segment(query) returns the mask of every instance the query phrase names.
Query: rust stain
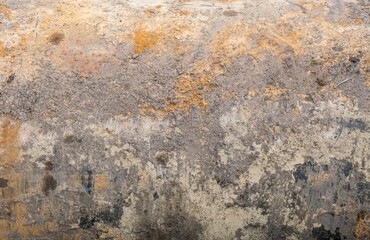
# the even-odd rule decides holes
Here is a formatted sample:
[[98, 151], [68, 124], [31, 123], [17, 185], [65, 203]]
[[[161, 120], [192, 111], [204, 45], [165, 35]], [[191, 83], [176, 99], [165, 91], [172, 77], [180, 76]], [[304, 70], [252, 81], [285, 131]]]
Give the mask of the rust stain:
[[[13, 48], [8, 48], [4, 47], [3, 43], [0, 40], [0, 57], [5, 57], [9, 55], [12, 51], [14, 51], [15, 48], [11, 47]], [[12, 57], [13, 59], [13, 55], [11, 55]]]
[[153, 47], [157, 44], [160, 37], [161, 37], [161, 33], [158, 31], [150, 31], [143, 29], [140, 29], [136, 30], [132, 39], [134, 44], [135, 44], [135, 52], [138, 53], [142, 53], [144, 50], [149, 49]]
[[55, 224], [47, 221], [41, 224], [30, 223], [28, 206], [16, 199], [23, 198], [25, 192], [33, 191], [37, 191], [38, 186], [28, 186], [27, 180], [16, 168], [20, 163], [20, 151], [19, 134], [21, 123], [9, 116], [2, 116], [0, 119], [0, 156], [1, 174], [8, 180], [8, 184], [6, 188], [2, 189], [2, 204], [5, 204], [9, 210], [10, 217], [0, 221], [0, 239], [9, 239], [8, 234], [12, 232], [18, 232], [22, 239], [25, 239], [29, 237], [35, 237], [56, 228]]
[[217, 2], [226, 3], [236, 2], [238, 0], [216, 0]]
[[[93, 181], [92, 186], [94, 190], [102, 190], [106, 189], [111, 188], [111, 186], [109, 182], [109, 176], [103, 175], [94, 175], [93, 177]], [[81, 186], [81, 178], [88, 179], [89, 177], [89, 175], [83, 174], [85, 175], [74, 174], [70, 175], [66, 182], [71, 186], [75, 188], [77, 188]]]
[[265, 89], [265, 93], [263, 95], [275, 101], [281, 99], [279, 98], [284, 97], [282, 96], [289, 97], [285, 94], [287, 94], [287, 89], [280, 87], [280, 85], [278, 84], [269, 86]]
[[0, 13], [6, 17], [8, 19], [6, 20], [11, 20], [12, 16], [12, 14], [8, 7], [2, 4], [0, 4]]
[[309, 180], [309, 181], [311, 184], [311, 185], [315, 186], [322, 182], [324, 182], [328, 180], [331, 176], [331, 174], [329, 173], [319, 173], [319, 174], [312, 176]]
[[0, 153], [1, 164], [4, 165], [8, 164], [12, 165], [19, 161], [19, 153], [20, 151], [18, 143], [19, 143], [19, 134], [20, 124], [19, 122], [8, 117], [7, 117], [0, 119], [0, 150], [2, 150]]

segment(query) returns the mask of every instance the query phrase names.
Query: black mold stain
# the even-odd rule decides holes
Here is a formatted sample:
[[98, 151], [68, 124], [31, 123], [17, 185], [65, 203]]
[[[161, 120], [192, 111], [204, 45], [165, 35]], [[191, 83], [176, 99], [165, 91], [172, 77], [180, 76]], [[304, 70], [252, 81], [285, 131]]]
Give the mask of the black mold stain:
[[121, 201], [117, 201], [114, 205], [113, 203], [113, 208], [102, 211], [96, 215], [96, 218], [101, 220], [105, 223], [107, 224], [108, 223], [112, 224], [112, 225], [117, 227], [119, 224], [119, 222], [123, 214], [123, 202]]
[[79, 227], [83, 229], [88, 229], [94, 226], [94, 224], [96, 221], [95, 217], [85, 216], [81, 217], [80, 218]]
[[93, 172], [90, 170], [87, 171], [88, 175], [87, 180], [83, 174], [81, 177], [81, 184], [89, 194], [91, 194], [93, 190]]
[[7, 187], [8, 183], [8, 180], [3, 178], [0, 178], [0, 188], [4, 188]]
[[306, 168], [305, 166], [298, 166], [294, 172], [293, 171], [293, 175], [295, 179], [296, 184], [299, 180], [305, 181], [303, 182], [307, 182], [308, 178]]
[[345, 235], [343, 238], [342, 237], [339, 230], [341, 229], [337, 227], [334, 233], [331, 233], [331, 231], [324, 229], [326, 228], [322, 225], [319, 227], [313, 228], [312, 231], [312, 237], [318, 240], [339, 240], [346, 239]]
[[55, 190], [57, 186], [57, 182], [54, 178], [50, 173], [46, 173], [46, 174], [43, 179], [42, 192], [47, 196], [48, 196], [50, 191], [53, 190]]
[[158, 192], [155, 192], [153, 195], [154, 200], [157, 200], [159, 197]]
[[80, 217], [79, 226], [79, 227], [83, 229], [87, 229], [93, 227], [95, 223], [99, 222], [103, 222], [105, 224], [110, 224], [114, 227], [118, 227], [119, 226], [119, 222], [123, 214], [123, 210], [124, 202], [120, 200], [117, 200], [113, 205], [113, 207], [106, 208], [106, 209], [97, 213], [93, 212], [89, 214], [84, 214], [84, 215]]

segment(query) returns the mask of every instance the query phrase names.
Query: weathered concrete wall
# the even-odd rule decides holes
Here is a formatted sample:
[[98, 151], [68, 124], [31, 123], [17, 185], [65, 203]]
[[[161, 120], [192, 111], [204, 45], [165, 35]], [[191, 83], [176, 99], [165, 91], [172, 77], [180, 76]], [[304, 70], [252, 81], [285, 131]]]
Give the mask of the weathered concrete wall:
[[174, 1], [94, 0], [0, 0], [0, 239], [301, 239], [369, 239], [370, 219], [370, 107], [369, 0], [243, 0]]

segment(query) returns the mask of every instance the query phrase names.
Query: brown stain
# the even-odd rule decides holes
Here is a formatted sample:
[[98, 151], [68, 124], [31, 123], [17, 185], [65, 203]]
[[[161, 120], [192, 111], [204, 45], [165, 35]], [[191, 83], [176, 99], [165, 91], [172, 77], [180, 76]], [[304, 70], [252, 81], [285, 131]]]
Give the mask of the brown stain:
[[98, 23], [106, 21], [106, 16], [92, 5], [88, 3], [82, 5], [75, 1], [68, 1], [64, 3], [53, 7], [54, 14], [43, 13], [40, 17], [39, 32], [39, 36], [47, 36], [40, 41], [39, 48], [44, 48], [51, 44], [59, 47], [49, 49], [47, 57], [55, 67], [63, 71], [69, 71], [75, 73], [83, 80], [103, 74], [101, 70], [104, 64], [117, 65], [123, 64], [114, 55], [115, 48], [110, 44], [100, 35], [95, 26]]
[[222, 12], [224, 13], [223, 14], [224, 16], [233, 17], [238, 15], [238, 12], [237, 12], [233, 10], [226, 10]]
[[64, 37], [64, 33], [58, 32], [54, 32], [49, 38], [49, 42], [55, 45], [59, 45], [63, 40], [65, 36]]
[[0, 178], [0, 188], [6, 188], [8, 185], [8, 180], [4, 178]]
[[12, 16], [12, 14], [9, 8], [6, 6], [2, 4], [0, 4], [0, 13], [5, 16], [6, 19], [7, 17], [7, 20], [11, 20]]
[[57, 182], [52, 175], [48, 172], [47, 172], [44, 177], [43, 179], [42, 192], [47, 196], [49, 195], [50, 191], [51, 191], [55, 190], [57, 186]]
[[357, 216], [356, 221], [355, 231], [354, 234], [357, 240], [361, 240], [370, 239], [370, 217], [367, 212], [364, 211], [360, 211]]

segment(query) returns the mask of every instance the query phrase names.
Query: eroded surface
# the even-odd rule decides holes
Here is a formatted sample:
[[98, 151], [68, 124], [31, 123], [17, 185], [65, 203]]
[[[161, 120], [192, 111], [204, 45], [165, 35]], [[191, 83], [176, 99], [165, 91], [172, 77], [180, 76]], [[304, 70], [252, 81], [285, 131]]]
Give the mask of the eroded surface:
[[113, 0], [20, 1], [2, 0], [0, 7], [0, 239], [320, 239], [369, 239], [370, 222], [369, 189], [370, 146], [369, 2], [365, 0], [346, 0], [210, 1], [133, 1]]

